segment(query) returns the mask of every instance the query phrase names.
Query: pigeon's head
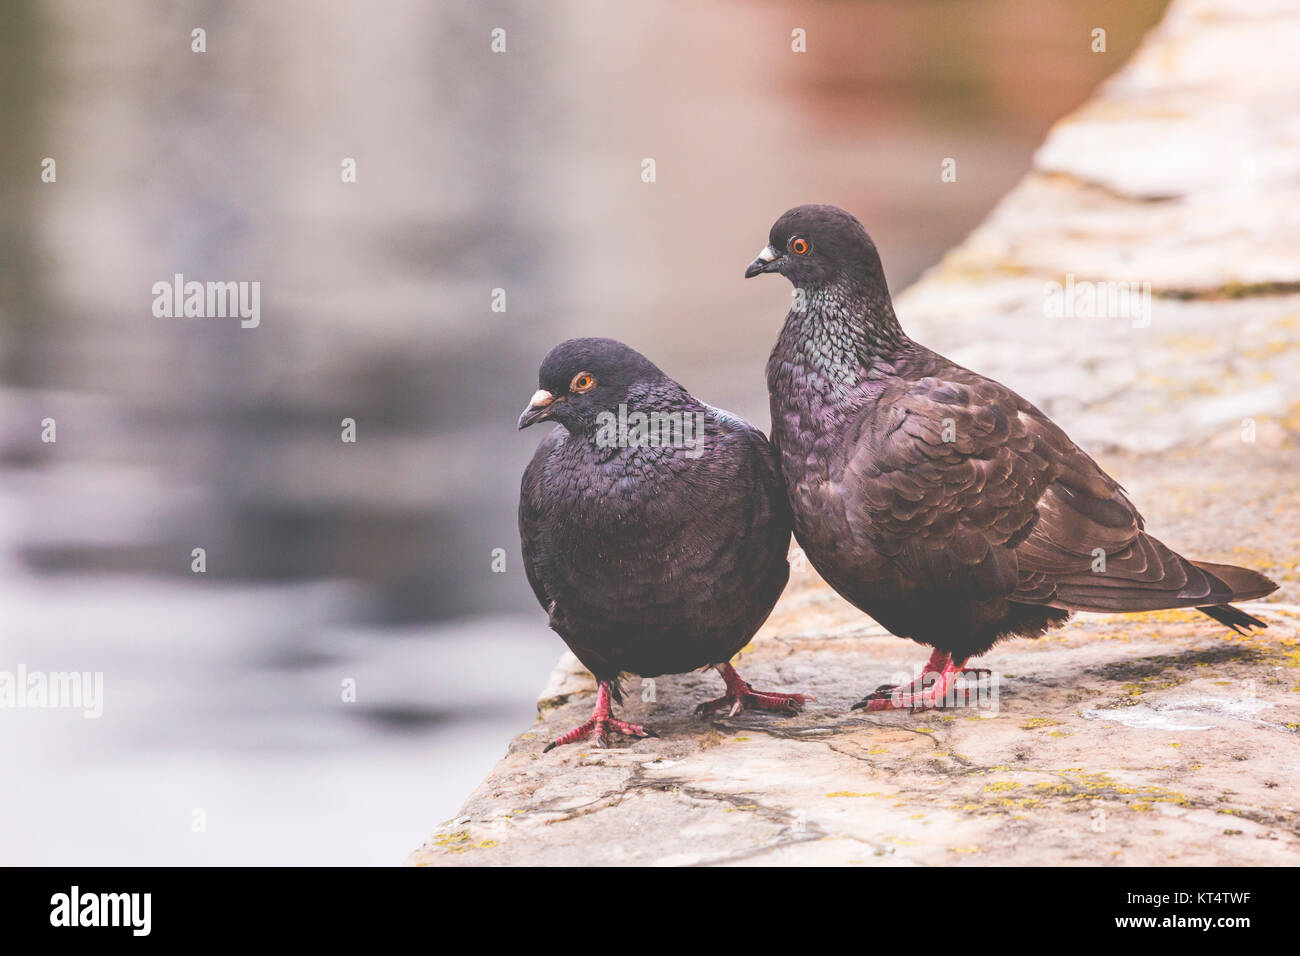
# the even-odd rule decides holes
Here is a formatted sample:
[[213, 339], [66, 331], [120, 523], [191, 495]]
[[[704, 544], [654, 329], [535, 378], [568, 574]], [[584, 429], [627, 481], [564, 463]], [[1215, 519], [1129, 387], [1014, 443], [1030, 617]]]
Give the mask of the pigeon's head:
[[883, 272], [875, 246], [861, 223], [849, 213], [833, 205], [809, 204], [789, 209], [771, 227], [768, 244], [745, 270], [746, 279], [764, 273], [778, 272], [788, 278], [798, 288], [815, 288], [840, 280], [858, 280], [878, 285], [883, 278]]
[[629, 390], [634, 386], [664, 378], [662, 371], [637, 351], [615, 340], [604, 338], [575, 338], [563, 342], [553, 348], [542, 361], [538, 377], [539, 387], [517, 422], [520, 430], [540, 421], [551, 420], [563, 425], [573, 434], [595, 429], [601, 412], [617, 412], [620, 403], [626, 402]]

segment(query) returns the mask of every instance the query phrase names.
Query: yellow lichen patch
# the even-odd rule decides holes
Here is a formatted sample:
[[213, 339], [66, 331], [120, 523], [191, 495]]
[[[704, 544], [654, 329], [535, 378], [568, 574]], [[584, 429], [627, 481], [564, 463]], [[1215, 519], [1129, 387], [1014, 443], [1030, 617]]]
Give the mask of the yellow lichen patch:
[[1142, 622], [1167, 623], [1171, 624], [1186, 623], [1200, 620], [1200, 615], [1196, 612], [1183, 609], [1166, 610], [1142, 612], [1131, 615], [1132, 619]]
[[830, 792], [826, 796], [829, 798], [852, 797], [881, 797], [885, 795], [881, 792], [868, 792], [870, 793], [847, 791]]
[[1123, 684], [1121, 690], [1124, 696], [1116, 705], [1123, 707], [1132, 706], [1138, 703], [1142, 695], [1151, 691], [1167, 690], [1178, 686], [1186, 682], [1187, 678], [1177, 677], [1166, 679], [1152, 675], [1144, 678], [1140, 681]]
[[457, 853], [463, 853], [475, 847], [470, 842], [470, 836], [468, 830], [462, 830], [438, 836], [432, 841], [432, 845], [446, 852]]
[[1273, 566], [1273, 560], [1269, 553], [1257, 548], [1245, 546], [1237, 546], [1232, 549], [1234, 563], [1256, 570], [1263, 570]]
[[1022, 726], [1022, 729], [1034, 729], [1057, 724], [1060, 722], [1047, 718], [1041, 717], [1029, 718]]
[[968, 846], [958, 846], [949, 848], [951, 852], [966, 854], [980, 853], [980, 847], [977, 845], [970, 845]]
[[1244, 645], [1257, 653], [1268, 664], [1290, 668], [1300, 668], [1300, 639], [1284, 637], [1270, 638], [1268, 635], [1247, 635], [1224, 636], [1223, 641]]
[[1035, 797], [1005, 797], [989, 801], [985, 806], [996, 807], [1000, 807], [1008, 809], [1032, 809], [1040, 806], [1042, 801]]
[[1066, 731], [1062, 730], [1056, 730], [1048, 733], [1047, 736], [1052, 737], [1068, 737], [1073, 735]]
[[1035, 789], [1041, 793], [1047, 794], [1058, 795], [1068, 794], [1072, 792], [1070, 785], [1063, 783], [1039, 782], [1033, 785]]
[[1131, 806], [1138, 802], [1157, 803], [1169, 803], [1180, 806], [1190, 806], [1190, 800], [1184, 794], [1153, 786], [1138, 787], [1123, 785], [1104, 772], [1090, 773], [1083, 772], [1071, 774], [1075, 788], [1078, 792], [1066, 798], [1072, 800], [1092, 800], [1115, 796], [1140, 796], [1143, 800], [1133, 801], [1123, 801]]
[[1024, 785], [1011, 781], [997, 781], [986, 785], [983, 789], [990, 792], [1003, 791], [1018, 789]]
[[1280, 639], [1277, 643], [1288, 649], [1282, 652], [1274, 652], [1271, 656], [1274, 661], [1288, 667], [1300, 667], [1300, 641], [1292, 639]]
[[877, 755], [887, 753], [887, 748], [882, 746], [875, 746], [866, 750], [865, 753], [869, 755]]
[[1120, 641], [1130, 643], [1131, 639], [1130, 633], [1126, 630], [1116, 630], [1112, 631], [1101, 632], [1090, 635], [1095, 639], [1105, 641]]
[[1214, 353], [1222, 351], [1225, 344], [1209, 336], [1181, 335], [1166, 338], [1162, 344], [1168, 347], [1177, 355], [1181, 357], [1189, 357], [1200, 354]]
[[723, 812], [727, 813], [737, 811], [752, 811], [757, 809], [757, 804], [749, 804], [747, 805], [740, 805], [733, 807], [725, 808]]
[[916, 840], [910, 840], [902, 837], [894, 836], [885, 836], [884, 841], [899, 846], [918, 846], [922, 845], [922, 841]]

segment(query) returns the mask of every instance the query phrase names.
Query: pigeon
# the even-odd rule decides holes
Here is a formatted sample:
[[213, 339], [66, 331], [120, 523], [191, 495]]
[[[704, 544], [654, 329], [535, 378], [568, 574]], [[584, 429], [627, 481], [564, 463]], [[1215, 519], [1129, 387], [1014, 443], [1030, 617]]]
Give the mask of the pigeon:
[[1193, 607], [1241, 634], [1265, 623], [1228, 603], [1264, 597], [1277, 585], [1254, 570], [1186, 559], [1145, 531], [1143, 519], [1122, 488], [1041, 411], [1007, 387], [956, 364], [909, 338], [899, 326], [876, 248], [857, 218], [832, 205], [802, 205], [784, 213], [771, 228], [768, 243], [744, 274], [781, 273], [795, 286], [795, 300], [767, 364], [772, 432], [793, 509], [795, 536], [811, 564], [836, 591], [891, 632], [934, 649], [920, 676], [909, 685], [881, 685], [854, 708], [925, 710], [953, 700], [958, 676], [977, 679], [989, 672], [966, 663], [1008, 637], [1036, 637], [1064, 623], [1074, 611], [1131, 612]]
[[595, 707], [589, 720], [554, 740], [546, 749], [590, 738], [605, 748], [611, 730], [630, 737], [658, 736], [643, 726], [614, 719], [611, 703], [622, 701], [620, 678], [624, 673], [650, 677], [713, 666], [725, 681], [726, 695], [696, 708], [700, 714], [751, 709], [799, 713], [809, 696], [755, 691], [728, 663], [764, 623], [787, 583], [791, 516], [775, 452], [763, 433], [740, 418], [700, 402], [636, 350], [609, 338], [577, 338], [560, 343], [543, 359], [538, 388], [517, 422], [520, 429], [546, 420], [556, 425], [539, 445], [521, 480], [519, 526], [526, 577], [555, 630], [599, 683]]

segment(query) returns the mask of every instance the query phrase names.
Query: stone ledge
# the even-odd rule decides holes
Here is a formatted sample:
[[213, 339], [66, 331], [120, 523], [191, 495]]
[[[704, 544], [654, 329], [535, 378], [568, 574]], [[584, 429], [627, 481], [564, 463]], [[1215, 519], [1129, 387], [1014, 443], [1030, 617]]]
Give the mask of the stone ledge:
[[[1300, 16], [1281, 4], [1177, 0], [1132, 61], [1083, 108], [1057, 125], [1036, 157], [1036, 169], [969, 238], [897, 302], [901, 319], [917, 338], [1013, 387], [1050, 412], [1127, 487], [1158, 537], [1192, 556], [1253, 566], [1283, 584], [1271, 602], [1249, 605], [1270, 629], [1241, 637], [1190, 611], [1124, 616], [1084, 615], [1043, 639], [1002, 644], [980, 662], [996, 670], [998, 694], [983, 705], [921, 714], [860, 715], [848, 708], [876, 684], [912, 674], [926, 653], [884, 632], [800, 566], [772, 617], [737, 663], [755, 686], [778, 686], [820, 698], [796, 719], [748, 714], [702, 722], [692, 708], [721, 690], [712, 672], [659, 678], [648, 701], [633, 678], [623, 716], [650, 724], [664, 736], [619, 749], [542, 751], [543, 742], [587, 717], [595, 685], [567, 654], [541, 696], [538, 718], [461, 809], [407, 860], [414, 865], [593, 864], [1294, 864], [1300, 857], [1300, 588], [1295, 561], [1300, 499], [1293, 477], [1300, 452], [1300, 377], [1294, 374], [1300, 330], [1300, 250], [1293, 219], [1300, 187], [1293, 104], [1300, 93]], [[1066, 278], [1152, 284], [1150, 322], [1050, 319], [1044, 313], [1045, 283]]]

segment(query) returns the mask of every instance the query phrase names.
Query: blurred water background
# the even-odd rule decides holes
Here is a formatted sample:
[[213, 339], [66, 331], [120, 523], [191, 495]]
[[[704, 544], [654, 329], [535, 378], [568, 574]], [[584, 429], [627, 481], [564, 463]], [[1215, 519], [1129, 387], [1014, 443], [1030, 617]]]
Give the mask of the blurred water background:
[[[854, 211], [873, 233], [896, 291], [962, 237], [1024, 172], [1043, 133], [1125, 59], [1164, 5], [1113, 0], [867, 0], [863, 2], [315, 2], [14, 2], [0, 7], [0, 670], [103, 671], [105, 712], [0, 709], [0, 863], [396, 863], [458, 805], [534, 713], [534, 700], [562, 646], [535, 605], [519, 564], [515, 517], [518, 477], [540, 434], [513, 430], [545, 350], [571, 334], [609, 334], [642, 349], [701, 398], [768, 425], [762, 368], [786, 307], [785, 288], [740, 278], [776, 215], [800, 201], [830, 201]], [[154, 318], [152, 285], [179, 272], [189, 279], [261, 282], [261, 320]], [[1107, 53], [1090, 52], [1090, 32], [1107, 29]], [[341, 419], [357, 420], [357, 443], [340, 441]], [[807, 30], [807, 54], [790, 51], [793, 28]], [[343, 158], [357, 160], [357, 183], [340, 182]], [[957, 159], [957, 182], [939, 181], [945, 157]], [[57, 183], [41, 182], [43, 158], [57, 160]], [[191, 572], [193, 548], [206, 549], [207, 573]], [[506, 29], [506, 53], [489, 50], [494, 27]], [[207, 53], [191, 52], [193, 28], [205, 28]], [[506, 549], [506, 573], [492, 573], [492, 549]], [[657, 182], [641, 182], [643, 158], [655, 159]], [[40, 441], [45, 418], [56, 420], [57, 442]], [[506, 289], [506, 312], [490, 310], [495, 288]]]

